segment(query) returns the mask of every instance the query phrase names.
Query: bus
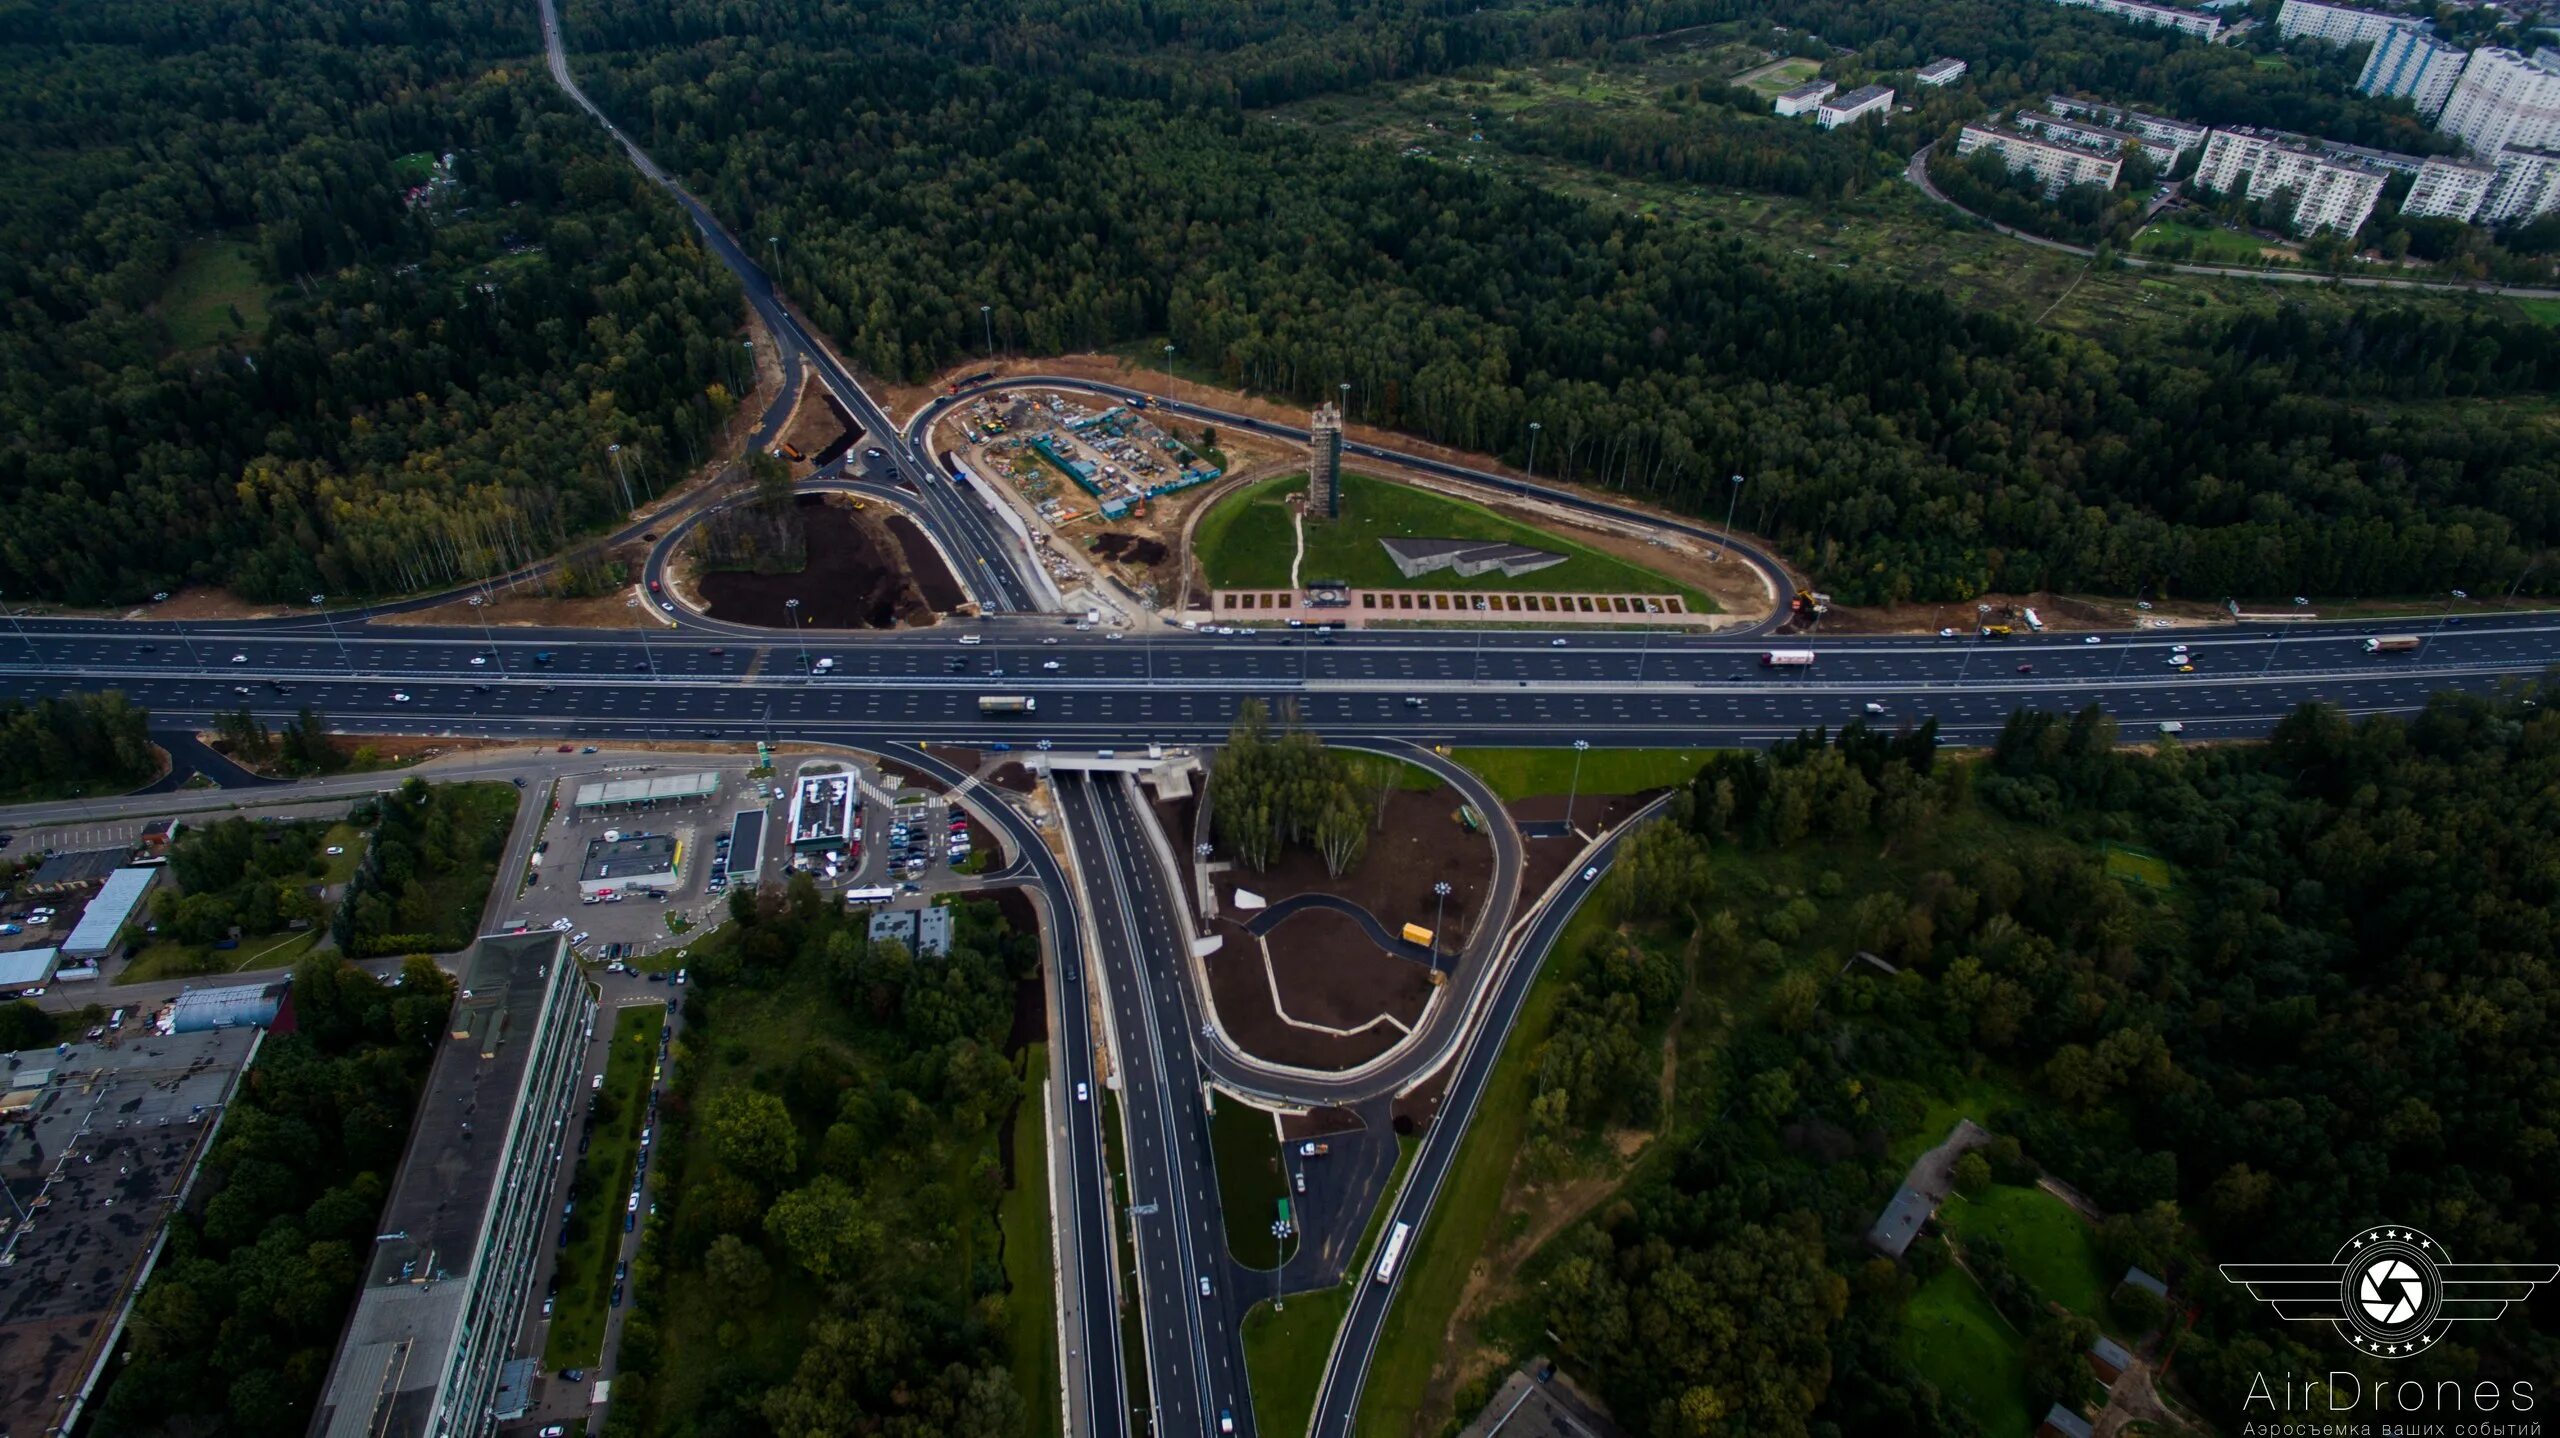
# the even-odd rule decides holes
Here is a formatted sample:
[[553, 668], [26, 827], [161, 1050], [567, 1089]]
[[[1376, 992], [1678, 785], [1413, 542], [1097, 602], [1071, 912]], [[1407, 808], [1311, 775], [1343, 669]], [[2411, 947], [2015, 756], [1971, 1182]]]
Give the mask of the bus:
[[980, 697], [979, 704], [982, 716], [1028, 714], [1036, 712], [1036, 698], [1017, 695], [989, 695]]
[[890, 887], [874, 886], [849, 889], [844, 896], [846, 902], [856, 905], [886, 904], [892, 901], [896, 891]]
[[1383, 1246], [1373, 1274], [1374, 1281], [1384, 1284], [1392, 1281], [1411, 1232], [1412, 1224], [1397, 1221], [1392, 1227]]

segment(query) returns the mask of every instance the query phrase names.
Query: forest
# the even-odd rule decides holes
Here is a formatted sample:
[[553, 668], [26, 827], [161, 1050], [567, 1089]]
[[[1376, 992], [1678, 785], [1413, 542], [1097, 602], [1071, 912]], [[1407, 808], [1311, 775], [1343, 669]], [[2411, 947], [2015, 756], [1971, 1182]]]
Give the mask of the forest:
[[155, 888], [149, 914], [165, 939], [184, 944], [209, 944], [230, 935], [236, 929], [250, 935], [270, 934], [296, 920], [315, 921], [325, 916], [326, 905], [310, 891], [326, 870], [321, 843], [331, 827], [326, 822], [258, 823], [236, 817], [184, 828], [168, 859], [176, 885]]
[[0, 450], [0, 593], [81, 603], [130, 602], [187, 581], [223, 585], [250, 599], [289, 601], [426, 588], [544, 556], [626, 509], [604, 446], [622, 442], [636, 488], [663, 488], [688, 471], [736, 402], [741, 295], [665, 196], [646, 183], [541, 72], [532, 6], [481, 0], [342, 8], [303, 0], [27, 1], [0, 30], [0, 107], [16, 139], [0, 167], [12, 203], [0, 217], [0, 408], [8, 417]]
[[[2465, 1261], [2519, 1261], [2560, 1249], [2548, 1188], [2555, 957], [2560, 955], [2560, 834], [2543, 799], [2560, 779], [2560, 719], [2531, 695], [2440, 697], [2419, 715], [2355, 720], [2317, 705], [2294, 712], [2265, 745], [2125, 751], [2104, 715], [2021, 711], [1981, 758], [1939, 757], [1928, 732], [1813, 731], [1770, 752], [1717, 754], [1603, 887], [1611, 921], [1567, 965], [1573, 977], [1539, 1048], [1524, 1175], [1575, 1174], [1625, 1129], [1660, 1134], [1614, 1194], [1535, 1256], [1491, 1331], [1551, 1338], [1633, 1431], [1662, 1435], [2000, 1432], [1968, 1375], [2005, 1370], [2031, 1413], [2096, 1398], [2078, 1354], [2101, 1331], [2137, 1346], [2176, 1342], [2177, 1397], [2217, 1426], [2238, 1421], [2252, 1374], [2380, 1370], [2341, 1345], [2274, 1320], [2213, 1263], [2321, 1259], [2365, 1223], [2409, 1222]], [[1909, 1160], [1961, 1114], [1997, 1136], [1956, 1171], [1959, 1194], [1899, 1264], [1862, 1242]], [[2536, 1376], [2560, 1336], [2521, 1313], [2393, 1371], [2430, 1382]], [[2023, 1207], [2053, 1178], [2095, 1209], [2052, 1244], [1983, 1228], [1985, 1206]], [[2015, 1329], [2003, 1352], [1932, 1352], [1950, 1284]], [[2167, 1277], [2173, 1304], [2113, 1287], [2128, 1265]], [[1665, 1039], [1676, 1040], [1678, 1078], [1663, 1083]]]
[[[517, 790], [494, 782], [432, 784], [412, 777], [381, 798], [358, 805], [350, 821], [372, 827], [372, 836], [332, 922], [332, 936], [340, 949], [355, 957], [460, 951], [475, 937], [517, 809]], [[510, 873], [503, 881], [515, 886], [519, 877]]]
[[31, 705], [13, 698], [0, 703], [0, 800], [21, 801], [77, 794], [115, 794], [145, 784], [157, 776], [162, 759], [148, 737], [148, 712], [130, 702], [120, 691], [41, 699]]
[[671, 1199], [648, 1227], [618, 1361], [611, 1433], [693, 1438], [735, 1434], [1009, 1435], [1027, 1431], [1029, 1401], [1014, 1380], [1008, 1309], [1018, 1301], [1045, 1310], [1045, 1295], [1013, 1296], [996, 1208], [1012, 1173], [1000, 1152], [1013, 1127], [1019, 1080], [1007, 1048], [1017, 986], [1038, 966], [1037, 936], [1015, 930], [992, 903], [958, 904], [951, 952], [928, 962], [893, 940], [872, 943], [864, 918], [797, 875], [788, 886], [732, 891], [727, 924], [691, 951], [691, 987], [653, 1183]]
[[191, 1432], [222, 1438], [288, 1438], [305, 1433], [366, 1260], [452, 995], [452, 980], [427, 959], [411, 959], [394, 989], [330, 954], [297, 965], [291, 991], [298, 1029], [264, 1039], [201, 1171], [202, 1202], [171, 1216], [165, 1247], [139, 1299], [123, 1354], [94, 1411], [101, 1435]]
[[1373, 822], [1371, 803], [1396, 787], [1403, 767], [1399, 762], [1330, 749], [1314, 732], [1289, 722], [1274, 730], [1267, 707], [1258, 699], [1245, 700], [1209, 778], [1207, 795], [1219, 845], [1255, 871], [1267, 871], [1286, 849], [1302, 845], [1318, 853], [1331, 876], [1341, 877], [1360, 863]]
[[[2204, 313], [2172, 337], [2127, 354], [1856, 273], [1806, 266], [1733, 237], [1594, 207], [1504, 175], [1328, 143], [1206, 97], [1086, 73], [1122, 22], [1066, 7], [1075, 27], [1035, 60], [995, 69], [1015, 30], [923, 18], [895, 4], [853, 12], [783, 0], [726, 29], [686, 6], [645, 15], [571, 6], [589, 88], [742, 232], [780, 234], [777, 277], [855, 362], [881, 375], [916, 380], [979, 349], [982, 302], [1003, 348], [1049, 354], [1163, 335], [1221, 383], [1306, 402], [1350, 382], [1353, 417], [1524, 462], [1530, 420], [1544, 423], [1541, 472], [1703, 512], [1733, 472], [1750, 479], [1743, 516], [1846, 601], [1937, 600], [2052, 587], [2178, 595], [2365, 595], [2560, 583], [2560, 571], [2531, 563], [2560, 527], [2560, 482], [2549, 437], [2477, 401], [2545, 391], [2560, 341], [2531, 323], [2354, 298], [2273, 294], [2246, 311]], [[1288, 46], [1304, 48], [1293, 95], [1411, 67], [1353, 53], [1364, 30], [1254, 29], [1287, 8], [1248, 6], [1228, 26], [1169, 24], [1157, 42], [1211, 90]], [[1496, 10], [1449, 21], [1448, 32], [1604, 55], [1638, 9], [1590, 6], [1590, 40], [1516, 34]], [[1986, 17], [2062, 13], [2036, 0], [1968, 0]]]

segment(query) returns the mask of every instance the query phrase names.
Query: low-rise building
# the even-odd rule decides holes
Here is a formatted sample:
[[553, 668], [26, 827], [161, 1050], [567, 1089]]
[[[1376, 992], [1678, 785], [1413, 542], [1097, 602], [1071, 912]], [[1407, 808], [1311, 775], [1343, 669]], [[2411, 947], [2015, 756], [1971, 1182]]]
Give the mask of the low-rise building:
[[796, 854], [849, 849], [860, 817], [856, 775], [847, 769], [802, 773], [796, 781], [789, 811], [790, 847]]
[[2001, 155], [2011, 170], [2036, 173], [2050, 193], [2079, 183], [2113, 187], [2121, 174], [2122, 159], [1990, 122], [1966, 124], [1959, 133], [1957, 153], [1965, 156], [1987, 148]]
[[2089, 9], [2129, 23], [2170, 28], [2199, 39], [2211, 41], [2219, 37], [2223, 27], [2220, 19], [2210, 14], [2173, 5], [2152, 3], [2148, 0], [2054, 0], [2058, 4]]
[[2420, 28], [2394, 30], [2377, 41], [2359, 77], [2358, 88], [2368, 95], [2410, 98], [2419, 117], [2433, 120], [2443, 111], [2467, 61], [2467, 52], [2437, 40]]
[[1816, 110], [1817, 122], [1827, 131], [1888, 110], [1894, 101], [1895, 92], [1890, 86], [1868, 85], [1824, 101]]
[[1919, 68], [1915, 73], [1917, 83], [1926, 87], [1942, 87], [1953, 84], [1967, 72], [1969, 67], [1966, 61], [1951, 57], [1941, 57]]
[[1837, 91], [1836, 81], [1817, 79], [1789, 89], [1776, 96], [1773, 102], [1774, 113], [1781, 117], [1793, 118], [1810, 112]]
[[2320, 0], [2282, 0], [2277, 19], [2279, 33], [2286, 39], [2312, 39], [2343, 47], [2374, 43], [2392, 34], [2418, 30], [2424, 22], [2418, 17], [2366, 9]]
[[710, 771], [686, 774], [590, 783], [579, 786], [574, 798], [574, 808], [583, 814], [643, 809], [707, 798], [719, 792], [720, 776]]
[[74, 963], [94, 963], [113, 955], [127, 922], [133, 917], [160, 871], [158, 867], [135, 866], [113, 870], [84, 910], [80, 920], [61, 947], [64, 961]]
[[2369, 217], [2389, 177], [2388, 171], [2361, 159], [2341, 157], [2303, 136], [2238, 127], [2213, 131], [2194, 176], [2195, 183], [2210, 190], [2261, 199], [2286, 192], [2293, 196], [2291, 230], [2305, 236], [2326, 229], [2353, 236]]
[[52, 947], [39, 947], [0, 953], [0, 995], [12, 994], [23, 989], [44, 985], [52, 980], [59, 966], [59, 949]]
[[620, 834], [609, 831], [608, 836], [589, 841], [579, 879], [581, 895], [636, 891], [672, 891], [678, 882], [680, 856], [678, 843], [672, 836], [656, 834]]
[[289, 994], [289, 984], [282, 980], [259, 983], [183, 989], [157, 1017], [156, 1029], [164, 1034], [186, 1034], [241, 1027], [267, 1027], [274, 1024]]
[[2410, 217], [2435, 217], [2466, 221], [2474, 220], [2499, 173], [2495, 165], [2465, 157], [2430, 157], [2421, 164], [2400, 212]]
[[2187, 151], [2202, 148], [2211, 132], [2203, 125], [2163, 117], [2093, 99], [2054, 94], [2047, 97], [2046, 112], [2062, 118], [2079, 120], [2139, 137], [2146, 151], [2156, 157], [2164, 170], [2174, 165]]

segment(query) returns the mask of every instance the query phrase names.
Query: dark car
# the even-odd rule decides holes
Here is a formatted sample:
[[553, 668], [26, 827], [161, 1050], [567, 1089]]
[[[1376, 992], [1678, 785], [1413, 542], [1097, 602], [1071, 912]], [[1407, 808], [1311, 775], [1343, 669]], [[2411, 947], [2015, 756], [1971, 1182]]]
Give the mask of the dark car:
[[2016, 672], [2022, 675], [2030, 675], [2034, 673], [2034, 665], [2022, 663], [2016, 667]]

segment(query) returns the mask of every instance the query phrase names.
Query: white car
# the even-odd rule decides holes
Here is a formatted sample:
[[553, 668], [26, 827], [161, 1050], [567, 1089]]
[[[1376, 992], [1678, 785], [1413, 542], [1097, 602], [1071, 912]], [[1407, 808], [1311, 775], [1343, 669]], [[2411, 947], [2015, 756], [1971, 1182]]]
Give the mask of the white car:
[[1106, 633], [1106, 640], [1112, 642], [1120, 641], [1123, 637], [1121, 633], [1115, 631]]
[[1053, 660], [1043, 662], [1042, 670], [1052, 672], [1059, 671], [1062, 667], [1059, 661]]
[[972, 647], [983, 643], [983, 637], [977, 634], [972, 633], [959, 636], [957, 643]]
[[1080, 1102], [1088, 1101], [1089, 1097], [1088, 1085], [1080, 1080], [1075, 1087], [1075, 1097]]
[[1199, 1280], [1199, 1288], [1200, 1294], [1204, 1299], [1212, 1296], [1212, 1284], [1209, 1275], [1203, 1274]]
[[2103, 642], [2101, 636], [2094, 635], [2084, 636], [2082, 642], [2086, 645], [2098, 645]]
[[1060, 641], [1056, 636], [1044, 637], [1041, 642], [1045, 646], [1056, 646]]
[[675, 607], [671, 602], [661, 600], [659, 607], [665, 612], [671, 614], [675, 613]]
[[1567, 647], [1568, 643], [1567, 639], [1562, 637], [1558, 637], [1551, 640], [1551, 647]]
[[1871, 701], [1864, 704], [1864, 713], [1873, 716], [1880, 716], [1886, 713], [1885, 707], [1880, 703]]
[[1951, 639], [1956, 637], [1956, 631], [1952, 628], [1941, 628], [1938, 632], [1938, 637], [1945, 639]]
[[325, 853], [330, 856], [340, 856], [345, 852], [344, 847], [339, 845], [330, 845], [325, 849]]
[[1585, 868], [1581, 876], [1582, 881], [1586, 883], [1595, 881], [1600, 872], [1596, 865]]
[[235, 653], [231, 658], [230, 662], [236, 664], [247, 663], [247, 657], [245, 653]]
[[395, 691], [391, 697], [393, 702], [406, 704], [411, 701], [411, 697], [407, 692]]
[[488, 662], [486, 656], [478, 655], [470, 656], [469, 663], [472, 667], [478, 667], [485, 666]]

